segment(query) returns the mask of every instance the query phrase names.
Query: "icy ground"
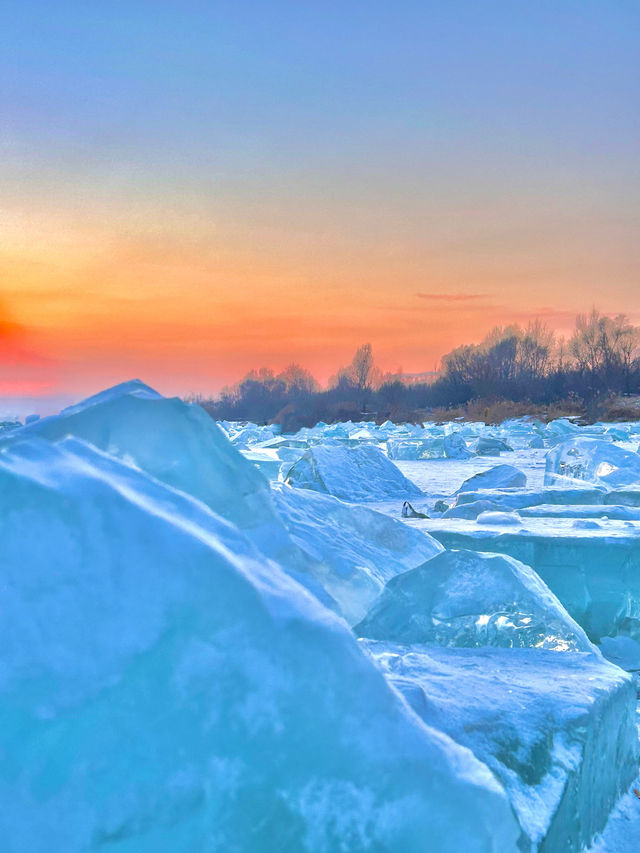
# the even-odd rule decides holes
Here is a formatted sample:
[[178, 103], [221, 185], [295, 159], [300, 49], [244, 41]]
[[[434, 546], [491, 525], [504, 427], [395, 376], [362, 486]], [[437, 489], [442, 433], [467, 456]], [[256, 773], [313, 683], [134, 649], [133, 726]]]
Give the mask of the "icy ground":
[[213, 422], [205, 412], [134, 381], [102, 392], [54, 416], [0, 429], [0, 634], [0, 848], [11, 853], [111, 853], [272, 853], [364, 851], [479, 853], [640, 850], [640, 791], [637, 700], [640, 670], [640, 423], [579, 425], [564, 419], [546, 425], [526, 418], [501, 424], [323, 424], [285, 436], [272, 426]]
[[[338, 482], [345, 467], [337, 461], [330, 478], [322, 478], [321, 466], [313, 462], [322, 453], [346, 454], [362, 445], [376, 446], [422, 494], [406, 493], [411, 508], [402, 521], [411, 529], [429, 532], [449, 550], [391, 579], [355, 632], [365, 637], [389, 678], [425, 718], [474, 750], [502, 778], [527, 840], [519, 843], [537, 849], [585, 849], [593, 835], [593, 851], [640, 851], [640, 792], [640, 776], [618, 801], [580, 803], [579, 783], [565, 784], [565, 791], [579, 792], [569, 824], [558, 814], [563, 810], [550, 792], [559, 784], [548, 766], [540, 792], [531, 787], [536, 759], [529, 754], [529, 768], [514, 783], [484, 741], [490, 725], [499, 741], [514, 738], [510, 761], [521, 761], [528, 726], [539, 739], [554, 713], [566, 714], [590, 678], [579, 674], [568, 704], [557, 693], [558, 680], [575, 677], [574, 663], [567, 655], [557, 656], [565, 675], [552, 675], [551, 664], [541, 663], [541, 677], [529, 675], [528, 662], [511, 656], [493, 667], [483, 660], [482, 675], [488, 683], [478, 687], [464, 661], [434, 656], [436, 647], [531, 646], [570, 649], [572, 616], [611, 660], [631, 673], [640, 672], [640, 423], [580, 427], [565, 419], [546, 425], [526, 419], [491, 428], [480, 424], [408, 425], [342, 424], [302, 431], [294, 436], [268, 436], [270, 428], [257, 429], [244, 452], [261, 465], [260, 453], [282, 454], [270, 477], [320, 492], [340, 495], [395, 518], [401, 514], [391, 478], [370, 467], [366, 483], [356, 484], [359, 494], [347, 494], [352, 485]], [[521, 562], [509, 582], [484, 564], [471, 562], [473, 552], [504, 554]], [[633, 738], [633, 690], [628, 690], [623, 717], [611, 716], [605, 725], [617, 736]], [[586, 780], [587, 789], [602, 788], [608, 747], [597, 746], [592, 777]], [[614, 748], [616, 772], [627, 781], [613, 784], [620, 793], [627, 785], [637, 761], [637, 750], [624, 772], [624, 749]], [[535, 605], [529, 601], [524, 571], [530, 571], [548, 588]], [[510, 708], [520, 675], [527, 684], [527, 700]], [[560, 629], [556, 607], [548, 596], [554, 592], [564, 613], [564, 627]], [[551, 724], [553, 743], [567, 734], [557, 720]], [[497, 717], [506, 712], [503, 722], [488, 721], [487, 695]], [[390, 666], [390, 660], [422, 660], [419, 666]], [[465, 561], [442, 563], [444, 555], [469, 554]], [[236, 425], [227, 425], [232, 442], [240, 434]], [[316, 473], [301, 483], [297, 470]], [[436, 709], [447, 696], [446, 717]], [[469, 717], [465, 726], [456, 729], [455, 719]], [[545, 724], [533, 722], [547, 708]], [[499, 695], [508, 672], [507, 695]], [[583, 833], [574, 825], [581, 822], [589, 825]], [[413, 646], [392, 646], [393, 642], [411, 642]], [[479, 741], [470, 732], [486, 732]], [[452, 685], [457, 668], [461, 678]]]

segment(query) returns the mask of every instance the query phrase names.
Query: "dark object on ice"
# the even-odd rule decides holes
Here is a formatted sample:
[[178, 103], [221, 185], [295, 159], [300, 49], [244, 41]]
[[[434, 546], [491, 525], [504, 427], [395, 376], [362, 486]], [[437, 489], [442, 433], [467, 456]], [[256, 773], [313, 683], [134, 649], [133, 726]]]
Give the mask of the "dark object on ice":
[[430, 517], [427, 514], [416, 511], [408, 501], [404, 501], [402, 508], [402, 512], [401, 514], [403, 518], [421, 518], [425, 519]]
[[442, 513], [447, 511], [450, 507], [446, 502], [442, 500], [438, 500], [435, 504], [433, 510], [435, 512]]

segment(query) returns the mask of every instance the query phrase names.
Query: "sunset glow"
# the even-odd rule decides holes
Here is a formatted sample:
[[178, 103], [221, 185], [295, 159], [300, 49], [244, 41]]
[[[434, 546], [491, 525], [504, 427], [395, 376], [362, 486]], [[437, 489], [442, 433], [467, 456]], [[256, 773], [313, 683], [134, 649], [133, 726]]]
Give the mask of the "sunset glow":
[[637, 144], [639, 7], [629, 4], [544, 3], [515, 7], [510, 3], [469, 3], [374, 4], [346, 9], [343, 4], [171, 3], [60, 4], [55, 13], [43, 2], [12, 3], [2, 38], [2, 209], [0, 217], [0, 394], [7, 397], [77, 397], [136, 375], [165, 393], [215, 392], [256, 366], [283, 367], [295, 359], [324, 382], [366, 340], [383, 370], [432, 371], [442, 355], [458, 344], [477, 341], [494, 325], [540, 318], [562, 333], [570, 332], [575, 314], [593, 306], [640, 320]]

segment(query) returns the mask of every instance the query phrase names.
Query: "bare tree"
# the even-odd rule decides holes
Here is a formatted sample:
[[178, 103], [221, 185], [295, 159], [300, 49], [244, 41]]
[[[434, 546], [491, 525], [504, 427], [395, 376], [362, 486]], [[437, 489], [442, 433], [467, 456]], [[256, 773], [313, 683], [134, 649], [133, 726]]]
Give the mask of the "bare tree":
[[378, 385], [381, 379], [381, 373], [375, 365], [373, 357], [371, 343], [365, 343], [357, 349], [349, 365], [340, 369], [330, 380], [330, 387], [334, 388], [355, 389], [361, 397], [361, 406], [365, 411], [367, 395], [372, 391], [373, 387]]
[[601, 314], [594, 308], [589, 315], [579, 315], [576, 320], [576, 329], [569, 343], [570, 350], [578, 370], [590, 375], [593, 387], [601, 386], [610, 389], [623, 384], [628, 392], [630, 381], [630, 373], [638, 351], [638, 329], [631, 324], [626, 315], [620, 314], [613, 318]]
[[537, 319], [528, 324], [523, 334], [520, 338], [518, 346], [518, 371], [528, 379], [538, 379], [546, 375], [549, 369], [554, 342], [554, 334], [541, 320]]
[[515, 377], [517, 360], [518, 346], [522, 333], [520, 327], [512, 326], [504, 329], [498, 328], [491, 331], [485, 340], [485, 367], [486, 379], [493, 382], [497, 381], [503, 383], [511, 380]]
[[320, 386], [309, 370], [305, 369], [296, 363], [290, 363], [277, 377], [278, 380], [283, 382], [287, 391], [296, 394], [312, 393], [318, 391]]
[[616, 338], [618, 351], [623, 373], [625, 393], [630, 394], [631, 371], [640, 354], [640, 330], [637, 326], [633, 326], [625, 315], [618, 315], [613, 321], [617, 331]]
[[582, 372], [589, 372], [594, 379], [601, 371], [604, 363], [603, 350], [603, 318], [594, 307], [589, 315], [581, 314], [577, 316], [574, 333], [569, 342], [569, 350], [575, 361], [577, 368]]
[[350, 372], [356, 387], [360, 390], [369, 390], [371, 386], [371, 382], [374, 366], [371, 343], [367, 343], [359, 347], [354, 356], [350, 366]]

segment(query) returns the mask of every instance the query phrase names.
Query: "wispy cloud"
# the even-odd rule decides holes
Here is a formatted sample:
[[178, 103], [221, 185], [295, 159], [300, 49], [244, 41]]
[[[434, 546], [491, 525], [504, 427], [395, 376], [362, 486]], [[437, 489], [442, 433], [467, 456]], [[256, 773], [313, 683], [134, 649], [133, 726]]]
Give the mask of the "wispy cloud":
[[436, 302], [463, 302], [481, 300], [487, 298], [487, 294], [448, 293], [428, 293], [418, 292], [416, 296], [424, 300]]
[[[458, 325], [463, 314], [467, 319], [475, 318], [474, 322], [481, 324], [487, 331], [493, 325], [504, 325], [512, 323], [526, 324], [535, 320], [542, 320], [556, 329], [569, 330], [574, 324], [576, 312], [572, 310], [558, 309], [547, 306], [533, 307], [509, 305], [499, 301], [495, 301], [489, 293], [471, 294], [457, 292], [447, 293], [416, 293], [415, 295], [428, 303], [436, 314], [440, 324], [446, 323], [446, 318], [454, 316]], [[406, 304], [407, 311], [416, 311]]]

